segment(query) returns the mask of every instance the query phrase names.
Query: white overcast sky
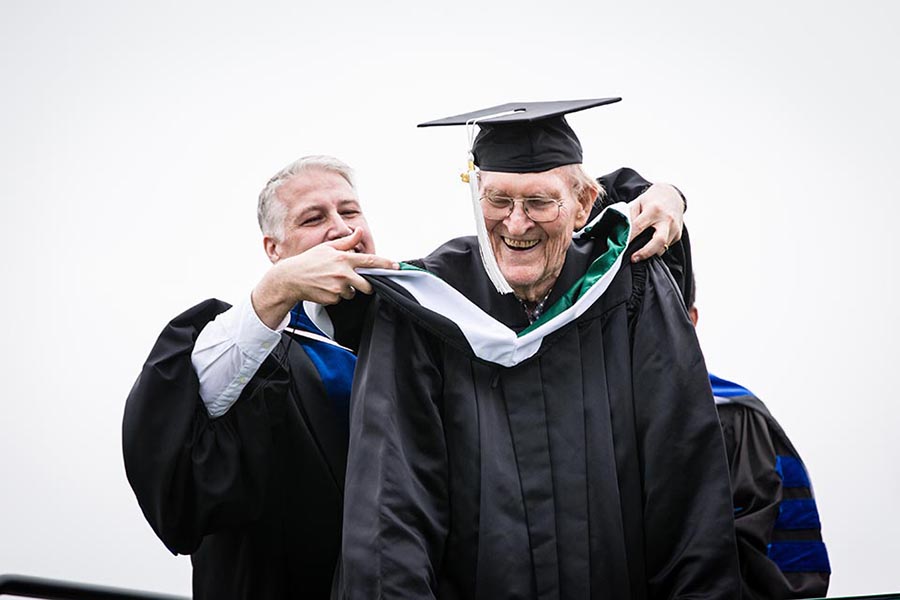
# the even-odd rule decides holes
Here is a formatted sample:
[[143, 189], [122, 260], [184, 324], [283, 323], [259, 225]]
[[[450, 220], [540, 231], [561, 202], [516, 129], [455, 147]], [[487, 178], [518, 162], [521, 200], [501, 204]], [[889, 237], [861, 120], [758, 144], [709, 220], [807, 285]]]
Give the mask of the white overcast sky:
[[629, 165], [650, 179], [675, 183], [687, 194], [701, 314], [700, 336], [711, 371], [749, 387], [765, 401], [799, 448], [813, 479], [833, 569], [832, 595], [900, 590], [897, 451], [898, 263], [900, 108], [900, 4], [891, 1], [621, 2], [255, 2], [155, 2], [11, 0], [0, 2], [0, 242], [4, 330], [0, 351], [4, 389], [0, 403], [0, 571], [187, 594], [190, 590], [190, 559], [170, 556], [146, 524], [123, 474], [120, 427], [124, 400], [160, 329], [171, 317], [208, 296], [238, 301], [267, 268], [255, 221], [256, 195], [269, 176], [292, 159], [311, 153], [335, 153], [356, 167], [364, 202], [381, 254], [403, 259], [423, 255], [445, 239], [473, 231], [466, 191], [457, 176], [465, 161], [465, 133], [458, 129], [416, 130], [418, 122], [511, 101], [623, 96], [624, 102], [571, 116], [585, 148], [585, 165], [596, 175]]

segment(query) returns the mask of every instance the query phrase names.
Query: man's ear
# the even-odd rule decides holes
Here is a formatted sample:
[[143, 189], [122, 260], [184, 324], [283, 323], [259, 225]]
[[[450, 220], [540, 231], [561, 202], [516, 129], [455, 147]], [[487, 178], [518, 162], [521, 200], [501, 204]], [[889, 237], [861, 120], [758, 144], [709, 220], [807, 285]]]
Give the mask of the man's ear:
[[594, 195], [584, 192], [576, 200], [577, 209], [576, 210], [575, 229], [576, 231], [585, 226], [592, 209], [594, 200]]
[[278, 241], [274, 238], [270, 236], [263, 236], [263, 242], [264, 250], [271, 263], [276, 264], [280, 259]]

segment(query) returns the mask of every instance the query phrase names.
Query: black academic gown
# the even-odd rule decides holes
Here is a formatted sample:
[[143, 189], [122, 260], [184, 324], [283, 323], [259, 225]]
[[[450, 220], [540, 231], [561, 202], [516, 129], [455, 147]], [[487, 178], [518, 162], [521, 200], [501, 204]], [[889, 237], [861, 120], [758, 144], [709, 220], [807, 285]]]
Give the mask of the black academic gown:
[[328, 598], [339, 549], [342, 493], [347, 441], [346, 426], [335, 415], [316, 369], [300, 343], [291, 340], [287, 332], [227, 414], [211, 420], [200, 398], [198, 380], [190, 360], [195, 339], [204, 326], [229, 306], [221, 301], [208, 300], [176, 317], [162, 332], [128, 398], [123, 422], [123, 445], [127, 475], [150, 526], [173, 553], [193, 555], [195, 600]]
[[[657, 258], [631, 266], [627, 256], [609, 288], [580, 318], [545, 338], [537, 354], [514, 366], [502, 367], [475, 357], [458, 323], [427, 308], [388, 278], [373, 277], [376, 293], [361, 347], [351, 403], [351, 433], [346, 484], [340, 593], [350, 598], [738, 598], [740, 587], [727, 468], [722, 437], [697, 339], [670, 273]], [[497, 294], [485, 276], [474, 237], [448, 242], [419, 264], [516, 332], [528, 325], [516, 298]], [[603, 240], [574, 243], [550, 300], [550, 306], [583, 274], [589, 261], [606, 249]]]
[[[747, 390], [726, 382], [732, 393], [715, 397], [729, 457], [734, 500], [736, 532], [742, 574], [744, 600], [779, 600], [797, 598], [817, 598], [826, 596], [830, 577], [830, 566], [826, 547], [822, 540], [820, 520], [808, 474], [799, 455], [783, 430], [762, 402]], [[713, 377], [713, 392], [717, 391], [723, 381]]]

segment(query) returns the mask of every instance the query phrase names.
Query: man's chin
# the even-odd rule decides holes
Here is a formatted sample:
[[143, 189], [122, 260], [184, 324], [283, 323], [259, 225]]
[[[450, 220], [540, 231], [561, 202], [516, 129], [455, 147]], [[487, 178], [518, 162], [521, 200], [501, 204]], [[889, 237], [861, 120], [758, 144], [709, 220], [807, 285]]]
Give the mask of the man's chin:
[[501, 267], [501, 272], [506, 280], [513, 289], [514, 292], [517, 297], [526, 297], [529, 290], [534, 286], [534, 278], [522, 273], [515, 269], [510, 269], [506, 270]]

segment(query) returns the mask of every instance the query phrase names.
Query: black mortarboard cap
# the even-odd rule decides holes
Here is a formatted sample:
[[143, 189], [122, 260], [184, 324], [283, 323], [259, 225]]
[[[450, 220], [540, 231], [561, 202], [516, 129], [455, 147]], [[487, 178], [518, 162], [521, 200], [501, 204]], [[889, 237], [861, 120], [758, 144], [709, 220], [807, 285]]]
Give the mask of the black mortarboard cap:
[[582, 147], [576, 135], [566, 121], [565, 115], [590, 108], [620, 101], [619, 97], [563, 101], [509, 103], [485, 109], [419, 124], [419, 127], [465, 125], [473, 122], [481, 128], [471, 147], [475, 163], [481, 170], [516, 173], [541, 172], [565, 165], [582, 163]]

